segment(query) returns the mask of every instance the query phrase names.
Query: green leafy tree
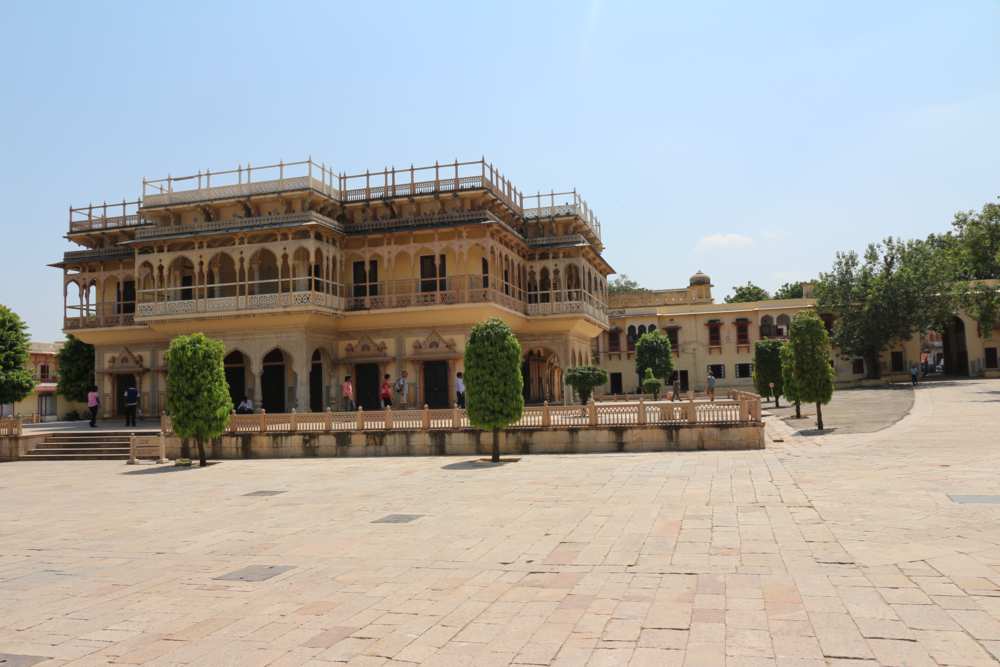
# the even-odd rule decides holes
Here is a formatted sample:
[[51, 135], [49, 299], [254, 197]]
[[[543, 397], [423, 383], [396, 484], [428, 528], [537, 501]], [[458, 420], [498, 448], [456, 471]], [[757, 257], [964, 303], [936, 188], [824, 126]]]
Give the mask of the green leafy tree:
[[631, 279], [625, 274], [620, 274], [609, 281], [608, 286], [608, 295], [636, 293], [650, 291], [640, 286], [637, 281]]
[[746, 285], [734, 286], [732, 294], [725, 297], [725, 303], [739, 303], [761, 301], [770, 299], [768, 292], [762, 288], [748, 281]]
[[794, 377], [794, 389], [799, 400], [816, 404], [817, 428], [823, 430], [822, 406], [831, 400], [834, 387], [834, 372], [830, 356], [831, 350], [829, 338], [823, 321], [812, 311], [802, 311], [793, 318], [790, 329], [790, 340], [792, 351], [792, 365]]
[[952, 225], [952, 238], [950, 243], [946, 243], [955, 256], [960, 278], [966, 280], [983, 280], [1000, 278], [1000, 204], [986, 203], [980, 212], [969, 211], [956, 213]]
[[[780, 340], [760, 340], [755, 343], [754, 354], [753, 378], [758, 394], [764, 397], [772, 397], [775, 402], [775, 407], [779, 407], [779, 396], [784, 393], [783, 380], [781, 369], [781, 351], [785, 343]], [[773, 382], [773, 391], [771, 386]]]
[[790, 341], [781, 346], [780, 351], [781, 373], [781, 377], [783, 393], [787, 401], [794, 403], [796, 412], [796, 419], [801, 418], [801, 405], [795, 373], [795, 360], [793, 347], [793, 343]]
[[499, 462], [499, 431], [520, 419], [524, 409], [523, 390], [523, 380], [521, 372], [521, 346], [508, 325], [498, 318], [492, 318], [473, 327], [465, 349], [464, 364], [468, 416], [471, 424], [480, 429], [492, 431], [492, 462]]
[[196, 441], [201, 466], [206, 466], [205, 441], [220, 436], [226, 429], [232, 407], [224, 366], [224, 347], [222, 342], [208, 337], [201, 333], [175, 337], [169, 346], [166, 357], [168, 368], [168, 405], [175, 434], [185, 439], [192, 438]]
[[58, 365], [58, 380], [57, 391], [71, 401], [80, 402], [86, 401], [89, 389], [95, 382], [95, 352], [93, 346], [84, 342], [70, 334], [57, 355]]
[[785, 283], [778, 288], [774, 293], [772, 297], [774, 299], [796, 299], [803, 298], [804, 292], [802, 282], [795, 282], [793, 283]]
[[654, 376], [665, 382], [669, 380], [674, 369], [674, 362], [669, 337], [658, 329], [644, 334], [636, 341], [635, 352], [635, 367], [637, 376], [642, 377], [647, 369], [651, 369]]
[[954, 263], [939, 243], [932, 241], [904, 241], [888, 238], [882, 244], [870, 244], [861, 258], [854, 252], [838, 253], [832, 271], [822, 274], [816, 288], [819, 310], [834, 317], [833, 342], [845, 355], [863, 357], [870, 378], [880, 377], [879, 355], [893, 342], [907, 339], [916, 333], [939, 327], [950, 318], [957, 306], [954, 284], [955, 272]]
[[28, 368], [30, 343], [26, 324], [16, 313], [4, 306], [0, 305], [0, 404], [15, 403], [25, 398], [33, 389], [35, 384], [31, 372]]
[[594, 388], [602, 385], [608, 382], [608, 373], [602, 368], [591, 366], [583, 366], [579, 367], [574, 367], [567, 370], [565, 376], [566, 383], [574, 389], [580, 399], [581, 403], [586, 404], [590, 398]]
[[662, 379], [655, 377], [651, 368], [646, 368], [644, 376], [642, 380], [642, 385], [643, 391], [651, 396], [652, 400], [658, 400], [661, 391], [664, 383]]

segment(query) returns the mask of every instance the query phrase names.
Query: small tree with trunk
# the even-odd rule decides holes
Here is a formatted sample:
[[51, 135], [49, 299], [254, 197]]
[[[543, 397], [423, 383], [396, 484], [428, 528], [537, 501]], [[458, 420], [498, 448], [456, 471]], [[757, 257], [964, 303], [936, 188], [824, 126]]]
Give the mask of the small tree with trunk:
[[795, 389], [799, 400], [816, 404], [817, 414], [817, 429], [823, 430], [822, 406], [831, 400], [834, 387], [834, 370], [831, 363], [831, 350], [829, 338], [823, 321], [812, 311], [804, 311], [795, 315], [792, 321], [790, 331]]
[[651, 369], [654, 376], [665, 382], [669, 381], [674, 368], [672, 351], [669, 336], [657, 330], [643, 334], [638, 340], [635, 349], [635, 365], [636, 373], [640, 378], [644, 377], [646, 369]]
[[801, 401], [798, 394], [798, 389], [795, 376], [795, 363], [793, 347], [793, 343], [789, 342], [781, 346], [780, 356], [781, 366], [782, 387], [783, 393], [787, 401], [795, 403], [796, 419], [801, 419]]
[[182, 438], [193, 438], [196, 442], [201, 466], [206, 466], [205, 441], [220, 436], [226, 429], [232, 407], [224, 366], [224, 347], [221, 341], [212, 339], [200, 333], [173, 338], [167, 352], [168, 378], [168, 409], [171, 416], [174, 432]]
[[90, 387], [94, 385], [95, 371], [95, 352], [93, 346], [82, 341], [70, 334], [57, 355], [58, 365], [58, 380], [57, 391], [71, 401], [80, 402], [86, 401]]
[[470, 422], [474, 427], [492, 431], [492, 462], [500, 462], [499, 431], [520, 419], [524, 409], [523, 382], [521, 371], [521, 346], [509, 326], [497, 317], [473, 326], [464, 354], [464, 377], [466, 385], [467, 412]]
[[781, 351], [785, 343], [779, 340], [763, 340], [755, 342], [754, 355], [753, 380], [758, 393], [765, 397], [773, 397], [776, 409], [779, 406], [779, 396], [784, 393], [781, 359]]
[[583, 366], [567, 369], [565, 376], [566, 383], [572, 387], [576, 392], [582, 404], [586, 404], [590, 398], [594, 388], [598, 387], [608, 382], [608, 373], [602, 368], [591, 366]]
[[35, 384], [31, 372], [28, 368], [29, 358], [29, 338], [26, 324], [15, 312], [0, 304], [0, 404], [15, 403], [25, 398], [33, 389]]
[[645, 393], [649, 394], [652, 400], [658, 400], [664, 383], [664, 381], [654, 376], [651, 369], [647, 367], [642, 382], [642, 388]]

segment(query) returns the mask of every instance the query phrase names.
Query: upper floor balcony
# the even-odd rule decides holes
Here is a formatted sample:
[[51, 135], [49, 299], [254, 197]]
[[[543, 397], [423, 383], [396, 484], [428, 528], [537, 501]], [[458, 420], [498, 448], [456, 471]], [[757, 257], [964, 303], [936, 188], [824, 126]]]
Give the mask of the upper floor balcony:
[[138, 291], [139, 303], [135, 305], [135, 321], [142, 322], [164, 317], [183, 316], [229, 315], [247, 312], [318, 310], [336, 314], [470, 304], [494, 304], [528, 316], [551, 316], [584, 315], [603, 325], [607, 325], [606, 309], [598, 297], [580, 289], [555, 290], [527, 293], [513, 284], [493, 284], [481, 275], [459, 275], [439, 278], [392, 280], [367, 283], [342, 284], [313, 277], [283, 278], [147, 289]]

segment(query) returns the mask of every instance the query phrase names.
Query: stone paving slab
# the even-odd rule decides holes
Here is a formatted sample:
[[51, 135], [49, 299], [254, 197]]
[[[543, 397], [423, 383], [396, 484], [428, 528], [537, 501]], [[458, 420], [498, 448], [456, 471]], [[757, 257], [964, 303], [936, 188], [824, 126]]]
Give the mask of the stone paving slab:
[[[394, 458], [234, 461], [162, 475], [135, 475], [121, 462], [19, 462], [0, 465], [0, 653], [45, 657], [42, 665], [659, 665], [988, 665], [1000, 660], [1000, 505], [952, 502], [951, 495], [1000, 495], [1000, 444], [996, 436], [996, 408], [982, 396], [1000, 389], [998, 380], [918, 386], [910, 415], [877, 433], [787, 437], [763, 451], [534, 456], [500, 467], [455, 467], [456, 458]], [[287, 566], [278, 576], [223, 579], [230, 572]], [[767, 427], [774, 436], [789, 436], [789, 425], [774, 418]], [[392, 515], [422, 515], [410, 523], [372, 523]], [[265, 498], [246, 495], [277, 488], [286, 492]]]

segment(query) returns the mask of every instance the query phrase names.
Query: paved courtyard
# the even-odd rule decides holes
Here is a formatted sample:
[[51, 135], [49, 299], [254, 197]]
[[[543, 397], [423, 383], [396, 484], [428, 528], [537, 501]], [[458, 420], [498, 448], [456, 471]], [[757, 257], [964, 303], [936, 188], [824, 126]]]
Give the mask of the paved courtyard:
[[[198, 471], [101, 462], [23, 462], [0, 465], [0, 653], [50, 657], [39, 664], [358, 665], [987, 665], [1000, 658], [1000, 504], [955, 502], [947, 495], [1000, 496], [1000, 380], [919, 386], [908, 416], [877, 432], [786, 438], [763, 451], [529, 457], [495, 468], [453, 458], [226, 461]], [[785, 437], [793, 428], [776, 418], [768, 428]]]

